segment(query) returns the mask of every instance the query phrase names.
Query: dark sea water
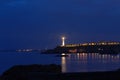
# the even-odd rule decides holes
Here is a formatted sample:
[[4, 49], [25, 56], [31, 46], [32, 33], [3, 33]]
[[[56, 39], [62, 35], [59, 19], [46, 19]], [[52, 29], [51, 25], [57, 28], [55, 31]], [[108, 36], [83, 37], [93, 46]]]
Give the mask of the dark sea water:
[[100, 71], [108, 71], [115, 70], [119, 68], [120, 68], [120, 54], [118, 55], [113, 55], [103, 54], [103, 55], [96, 53], [84, 53], [78, 54], [80, 53], [74, 54], [67, 54], [70, 56], [66, 57], [56, 57], [56, 55], [54, 54], [49, 54], [49, 55], [37, 53], [34, 52], [34, 53], [17, 52], [4, 52], [2, 53], [1, 51], [0, 56], [0, 74], [1, 74], [6, 70], [15, 65], [22, 65], [39, 64], [57, 64], [61, 65], [62, 69], [62, 72], [83, 72]]
[[103, 71], [109, 71], [116, 70], [120, 68], [120, 54], [118, 55], [103, 54], [95, 53], [80, 53], [82, 54], [76, 53], [78, 54], [69, 54], [69, 57], [63, 57], [61, 58], [62, 72], [88, 72]]
[[61, 59], [57, 57], [54, 56], [56, 55], [50, 55], [52, 54], [48, 55], [42, 54], [35, 52], [28, 53], [22, 52], [6, 52], [8, 53], [4, 52], [2, 53], [1, 51], [0, 56], [0, 74], [1, 74], [6, 70], [15, 65], [24, 65], [39, 64], [61, 64]]

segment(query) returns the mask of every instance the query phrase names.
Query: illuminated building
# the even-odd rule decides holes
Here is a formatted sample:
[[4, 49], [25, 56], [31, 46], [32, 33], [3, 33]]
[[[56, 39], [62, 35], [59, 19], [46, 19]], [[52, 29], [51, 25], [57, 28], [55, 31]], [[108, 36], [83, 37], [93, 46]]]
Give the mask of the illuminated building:
[[65, 46], [65, 37], [62, 37], [62, 46]]

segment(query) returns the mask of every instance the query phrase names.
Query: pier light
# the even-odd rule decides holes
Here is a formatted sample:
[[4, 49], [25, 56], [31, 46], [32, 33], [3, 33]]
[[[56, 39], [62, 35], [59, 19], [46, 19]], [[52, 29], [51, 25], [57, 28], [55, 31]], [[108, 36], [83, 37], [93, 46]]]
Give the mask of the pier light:
[[65, 46], [65, 37], [62, 37], [62, 46]]

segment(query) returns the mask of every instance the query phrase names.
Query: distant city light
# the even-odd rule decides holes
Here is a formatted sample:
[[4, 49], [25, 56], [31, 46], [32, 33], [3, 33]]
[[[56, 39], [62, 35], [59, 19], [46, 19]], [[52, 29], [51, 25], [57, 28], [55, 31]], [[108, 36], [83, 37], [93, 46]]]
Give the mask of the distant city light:
[[62, 38], [62, 42], [63, 40], [62, 45], [62, 46], [69, 47], [84, 46], [91, 46], [104, 45], [120, 45], [120, 42], [94, 42], [86, 43], [74, 44], [70, 44], [64, 45], [64, 38]]

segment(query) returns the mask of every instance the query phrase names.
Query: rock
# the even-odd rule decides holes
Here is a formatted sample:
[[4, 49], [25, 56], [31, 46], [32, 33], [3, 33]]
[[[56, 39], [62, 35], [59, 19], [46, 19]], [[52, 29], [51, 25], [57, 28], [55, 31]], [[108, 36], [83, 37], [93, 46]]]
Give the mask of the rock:
[[[8, 70], [4, 72], [1, 78], [1, 80], [35, 80], [45, 78], [46, 75], [50, 77], [51, 79], [52, 77], [50, 76], [61, 72], [61, 67], [62, 66], [53, 64], [47, 65], [39, 65], [35, 64], [33, 65], [20, 65], [14, 66]], [[46, 78], [48, 78], [47, 76]]]

